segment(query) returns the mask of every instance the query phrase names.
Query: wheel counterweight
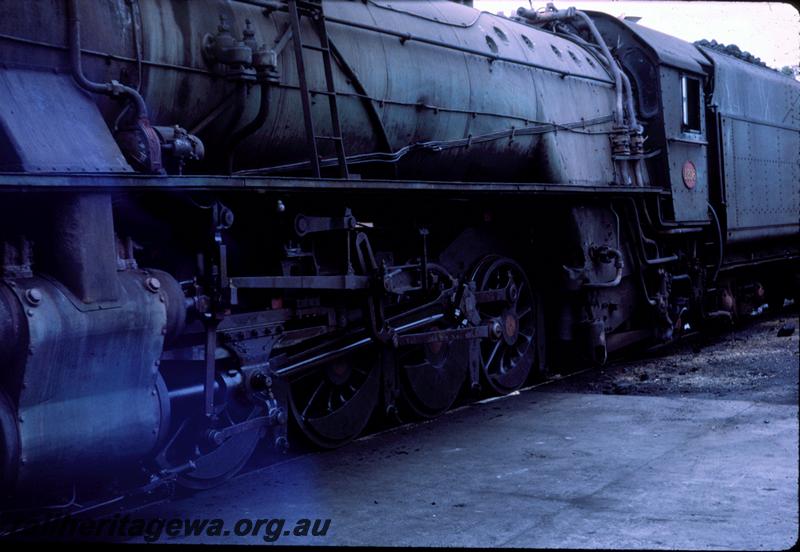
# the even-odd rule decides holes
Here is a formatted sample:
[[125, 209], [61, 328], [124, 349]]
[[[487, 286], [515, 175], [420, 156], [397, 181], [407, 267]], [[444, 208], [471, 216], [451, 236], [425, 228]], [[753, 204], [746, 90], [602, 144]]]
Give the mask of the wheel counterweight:
[[334, 448], [347, 443], [359, 435], [367, 425], [377, 403], [380, 380], [380, 371], [377, 353], [372, 349], [366, 349], [333, 361], [323, 367], [297, 379], [290, 384], [290, 403], [294, 421], [304, 436], [313, 443], [325, 448]]
[[447, 410], [457, 398], [466, 377], [467, 355], [467, 348], [464, 342], [435, 342], [410, 348], [399, 353], [398, 366], [402, 391], [401, 395], [403, 406], [417, 418], [433, 418]]

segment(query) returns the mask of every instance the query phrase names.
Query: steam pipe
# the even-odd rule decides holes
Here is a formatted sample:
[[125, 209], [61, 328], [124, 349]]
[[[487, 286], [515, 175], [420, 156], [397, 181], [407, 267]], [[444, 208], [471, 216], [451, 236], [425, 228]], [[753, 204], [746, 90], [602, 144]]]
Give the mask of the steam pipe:
[[[620, 71], [624, 86], [629, 122], [629, 126], [634, 133], [638, 135], [643, 131], [638, 122], [633, 101], [632, 89], [629, 77], [622, 71]], [[634, 178], [637, 186], [641, 187], [644, 186], [644, 177], [642, 167], [643, 159], [633, 159], [634, 171]]]
[[677, 261], [678, 259], [677, 255], [672, 255], [664, 257], [648, 258], [644, 243], [648, 243], [655, 246], [657, 254], [661, 254], [658, 250], [658, 245], [656, 241], [646, 237], [644, 234], [637, 204], [633, 198], [627, 197], [633, 209], [634, 217], [636, 224], [636, 228], [639, 239], [639, 253], [640, 259], [645, 265], [652, 266], [665, 264]]
[[620, 127], [624, 126], [623, 114], [622, 81], [621, 73], [606, 44], [593, 22], [584, 12], [580, 11], [573, 7], [570, 7], [565, 10], [551, 10], [540, 12], [520, 7], [517, 11], [517, 15], [533, 23], [542, 24], [557, 21], [570, 19], [577, 17], [586, 24], [595, 41], [600, 48], [607, 61], [613, 77], [616, 95], [616, 104], [615, 123]]
[[229, 173], [232, 173], [235, 150], [241, 142], [260, 128], [264, 124], [269, 112], [269, 83], [264, 79], [260, 86], [260, 97], [259, 110], [255, 118], [243, 127], [238, 130], [229, 138], [228, 149], [228, 167]]
[[135, 107], [137, 119], [148, 119], [148, 112], [143, 97], [133, 88], [122, 84], [114, 80], [107, 83], [99, 83], [91, 81], [85, 76], [82, 70], [80, 20], [77, 0], [67, 0], [68, 18], [70, 41], [70, 54], [72, 73], [75, 80], [80, 87], [90, 92], [99, 94], [112, 95], [124, 94], [129, 96]]
[[586, 289], [599, 289], [610, 288], [618, 286], [621, 282], [622, 276], [622, 267], [617, 265], [615, 276], [613, 280], [606, 282], [587, 282], [582, 285]]
[[583, 21], [588, 27], [595, 41], [600, 47], [603, 54], [607, 59], [615, 81], [616, 101], [617, 110], [616, 115], [617, 122], [619, 126], [624, 126], [623, 119], [623, 96], [621, 72], [617, 64], [613, 58], [604, 40], [591, 19], [583, 11], [575, 10], [575, 15]]
[[629, 119], [629, 126], [635, 131], [639, 131], [640, 129], [635, 110], [632, 97], [632, 89], [629, 78], [622, 70], [620, 73], [624, 86], [626, 106]]
[[616, 287], [621, 283], [623, 273], [624, 263], [622, 253], [616, 248], [607, 247], [603, 249], [606, 256], [614, 260], [614, 264], [616, 271], [614, 279], [607, 282], [587, 282], [583, 283], [583, 287], [587, 289], [600, 289]]
[[[269, 91], [270, 77], [269, 66], [257, 66], [257, 79], [260, 85], [260, 97], [259, 110], [255, 118], [249, 123], [234, 133], [229, 139], [228, 152], [228, 172], [232, 175], [233, 169], [233, 162], [235, 151], [239, 144], [246, 138], [262, 127], [269, 113]], [[288, 26], [276, 43], [275, 47], [272, 52], [276, 61], [288, 43], [292, 36], [292, 27]]]
[[241, 119], [245, 109], [245, 105], [247, 101], [248, 88], [246, 82], [242, 81], [237, 81], [236, 86], [236, 90], [234, 100], [234, 108], [233, 115], [229, 122], [225, 130], [222, 134], [224, 136], [229, 136], [234, 130]]
[[[600, 48], [614, 79], [615, 99], [616, 97], [615, 123], [618, 128], [625, 128], [623, 108], [623, 88], [622, 84], [623, 80], [619, 67], [613, 58], [604, 40], [594, 24], [588, 16], [583, 12], [575, 10], [574, 15], [579, 18], [587, 25], [594, 40]], [[626, 184], [630, 181], [630, 168], [627, 161], [619, 161], [619, 167], [623, 183]], [[634, 175], [635, 185], [642, 186], [642, 180], [639, 172], [635, 170]], [[621, 277], [621, 271], [619, 271], [612, 285], [600, 287], [613, 287], [619, 284]]]

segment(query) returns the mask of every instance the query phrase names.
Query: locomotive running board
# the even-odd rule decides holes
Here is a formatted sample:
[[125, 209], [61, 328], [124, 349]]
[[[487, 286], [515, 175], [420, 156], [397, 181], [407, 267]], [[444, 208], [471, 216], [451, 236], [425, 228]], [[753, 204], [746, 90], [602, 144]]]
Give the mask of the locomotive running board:
[[412, 192], [461, 192], [471, 194], [484, 194], [489, 193], [567, 195], [575, 194], [608, 195], [652, 194], [669, 196], [669, 192], [661, 188], [612, 185], [586, 185], [546, 183], [460, 182], [383, 180], [352, 180], [278, 177], [202, 176], [157, 176], [110, 173], [46, 173], [40, 174], [0, 173], [0, 191], [97, 191], [146, 190], [163, 191], [167, 190], [208, 191], [264, 190], [286, 193], [314, 190], [321, 191], [339, 191], [356, 190], [364, 192], [392, 191], [397, 193]]

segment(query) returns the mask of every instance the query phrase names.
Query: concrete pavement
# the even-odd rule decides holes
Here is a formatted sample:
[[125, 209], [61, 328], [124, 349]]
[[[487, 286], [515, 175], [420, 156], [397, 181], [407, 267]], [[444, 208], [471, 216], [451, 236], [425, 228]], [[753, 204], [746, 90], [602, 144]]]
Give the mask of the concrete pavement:
[[[230, 529], [239, 518], [286, 518], [288, 529], [299, 518], [331, 518], [331, 527], [324, 537], [280, 536], [278, 544], [611, 548], [785, 549], [798, 539], [798, 406], [734, 400], [544, 392], [534, 389], [514, 396], [460, 409], [429, 423], [382, 433], [356, 442], [338, 451], [309, 454], [241, 476], [222, 488], [137, 512], [135, 516], [171, 518], [222, 518]], [[189, 542], [263, 544], [262, 535], [164, 538], [161, 542]]]

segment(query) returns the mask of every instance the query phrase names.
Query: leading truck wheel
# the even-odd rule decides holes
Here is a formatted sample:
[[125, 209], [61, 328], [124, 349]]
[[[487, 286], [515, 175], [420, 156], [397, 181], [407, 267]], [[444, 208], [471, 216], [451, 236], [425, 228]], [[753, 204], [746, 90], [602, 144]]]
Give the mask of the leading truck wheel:
[[471, 279], [476, 282], [476, 291], [486, 291], [505, 290], [502, 299], [489, 302], [478, 302], [478, 310], [482, 320], [496, 319], [502, 329], [500, 337], [483, 339], [480, 345], [481, 353], [481, 369], [484, 382], [496, 393], [507, 394], [521, 387], [529, 376], [536, 352], [538, 310], [539, 306], [536, 296], [524, 271], [515, 261], [501, 256], [491, 255], [481, 260], [473, 271]]
[[214, 433], [238, 423], [266, 415], [264, 406], [247, 403], [233, 399], [227, 402], [224, 408], [212, 420], [201, 414], [193, 414], [175, 422], [178, 424], [154, 461], [163, 474], [174, 474], [176, 483], [182, 487], [194, 490], [205, 490], [216, 486], [236, 475], [245, 465], [252, 455], [261, 436], [261, 428], [256, 428], [234, 434], [222, 440], [212, 438]]

